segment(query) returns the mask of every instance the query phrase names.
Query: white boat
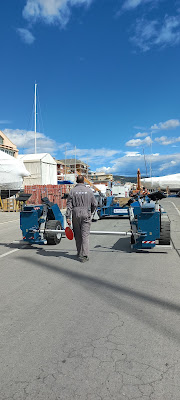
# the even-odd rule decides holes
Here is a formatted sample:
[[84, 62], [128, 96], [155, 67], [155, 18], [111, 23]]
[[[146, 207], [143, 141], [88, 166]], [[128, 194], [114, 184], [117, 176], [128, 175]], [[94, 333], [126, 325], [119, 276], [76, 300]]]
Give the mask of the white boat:
[[0, 151], [0, 195], [2, 199], [9, 197], [10, 197], [15, 194], [22, 188], [23, 184], [23, 178], [30, 175], [30, 174], [25, 167], [22, 161], [15, 158], [9, 155], [2, 151]]
[[147, 188], [148, 189], [157, 189], [166, 190], [167, 188], [171, 191], [177, 192], [180, 191], [180, 173], [176, 174], [174, 174], [163, 176], [157, 177], [145, 178], [141, 179], [141, 184]]

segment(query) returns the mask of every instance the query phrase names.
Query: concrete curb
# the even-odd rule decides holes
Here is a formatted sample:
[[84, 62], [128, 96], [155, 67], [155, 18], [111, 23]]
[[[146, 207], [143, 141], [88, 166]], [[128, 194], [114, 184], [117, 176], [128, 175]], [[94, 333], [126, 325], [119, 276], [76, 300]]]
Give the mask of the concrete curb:
[[171, 198], [168, 198], [162, 202], [164, 204], [162, 204], [165, 210], [166, 211], [171, 222], [171, 237], [172, 243], [179, 256], [180, 256], [180, 211], [179, 209]]

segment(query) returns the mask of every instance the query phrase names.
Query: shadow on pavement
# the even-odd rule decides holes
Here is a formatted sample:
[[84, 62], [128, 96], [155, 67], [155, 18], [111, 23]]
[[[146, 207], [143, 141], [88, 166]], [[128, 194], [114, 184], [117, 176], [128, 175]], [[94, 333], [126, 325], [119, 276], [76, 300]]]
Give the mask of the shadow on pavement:
[[[85, 268], [84, 273], [70, 269], [69, 267], [65, 268], [58, 264], [58, 266], [54, 265], [49, 265], [48, 261], [42, 260], [38, 258], [37, 260], [33, 259], [33, 262], [40, 268], [52, 271], [73, 280], [78, 284], [85, 287], [85, 289], [94, 293], [98, 298], [104, 298], [105, 301], [110, 303], [113, 307], [131, 315], [142, 323], [145, 323], [155, 330], [168, 337], [170, 337], [180, 343], [179, 328], [177, 331], [173, 330], [171, 316], [167, 317], [167, 313], [168, 311], [174, 314], [178, 322], [180, 311], [180, 305], [154, 296], [113, 282], [93, 276], [88, 275], [89, 269]], [[148, 309], [143, 307], [145, 304], [154, 307], [158, 307], [165, 313], [165, 317], [163, 321], [159, 321], [158, 315], [162, 316], [162, 314], [156, 313], [152, 308]], [[32, 260], [25, 256], [19, 256], [18, 258], [28, 263], [32, 263]]]
[[124, 237], [119, 239], [118, 239], [116, 243], [115, 242], [113, 246], [106, 246], [98, 245], [94, 246], [94, 249], [101, 249], [118, 250], [126, 253], [130, 253], [132, 252], [130, 242], [130, 238], [128, 237]]
[[[130, 237], [125, 237], [118, 239], [118, 241], [111, 247], [104, 246], [98, 245], [94, 246], [94, 249], [107, 249], [112, 250], [119, 251], [127, 253], [135, 253], [152, 254], [165, 254], [168, 252], [165, 249], [161, 250], [159, 248], [155, 250], [151, 249], [143, 249], [135, 250], [131, 249], [130, 238]], [[95, 250], [90, 250], [93, 251]], [[100, 251], [102, 250], [98, 250]]]
[[36, 254], [42, 255], [40, 256], [57, 257], [57, 258], [62, 257], [72, 259], [79, 262], [79, 260], [77, 256], [75, 255], [70, 255], [68, 252], [64, 251], [63, 252], [61, 251], [55, 250], [57, 251], [52, 250], [48, 250], [41, 248], [39, 248], [35, 247], [36, 251], [37, 249]]

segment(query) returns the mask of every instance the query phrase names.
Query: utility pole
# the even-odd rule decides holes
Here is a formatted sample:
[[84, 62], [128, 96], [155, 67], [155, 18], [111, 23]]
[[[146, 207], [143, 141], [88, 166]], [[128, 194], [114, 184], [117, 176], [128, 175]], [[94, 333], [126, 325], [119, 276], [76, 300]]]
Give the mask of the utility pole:
[[75, 176], [76, 178], [76, 145], [75, 147], [75, 165], [74, 170]]
[[146, 177], [148, 177], [147, 171], [147, 167], [145, 155], [144, 149], [143, 147], [143, 152], [145, 165], [146, 171]]
[[87, 180], [88, 178], [88, 157], [87, 159]]
[[65, 146], [65, 181], [66, 179], [66, 156], [67, 146]]
[[[150, 178], [152, 178], [152, 131], [151, 133], [151, 153], [150, 166]], [[152, 180], [151, 181], [152, 183]]]
[[36, 103], [37, 93], [37, 85], [35, 82], [35, 90], [34, 105], [34, 109], [35, 123], [35, 130], [34, 128], [35, 136], [35, 155], [37, 151], [36, 138], [36, 122], [37, 112], [36, 107], [37, 107]]

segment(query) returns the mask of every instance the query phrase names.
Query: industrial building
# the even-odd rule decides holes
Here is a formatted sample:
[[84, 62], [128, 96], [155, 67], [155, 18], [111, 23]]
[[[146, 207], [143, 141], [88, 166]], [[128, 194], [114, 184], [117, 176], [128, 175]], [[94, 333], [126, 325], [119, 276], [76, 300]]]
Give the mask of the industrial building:
[[57, 166], [57, 180], [64, 180], [65, 176], [65, 165], [62, 161], [58, 160], [56, 160]]
[[103, 184], [107, 185], [109, 183], [107, 182], [112, 182], [113, 180], [113, 175], [111, 174], [106, 174], [103, 172], [92, 172], [91, 175], [91, 181], [92, 179], [93, 183], [98, 184]]
[[88, 164], [80, 160], [76, 159], [61, 159], [63, 160], [58, 160], [56, 161], [58, 166], [59, 166], [59, 172], [60, 170], [63, 171], [64, 169], [64, 175], [69, 174], [77, 172], [76, 171], [81, 174], [87, 176], [90, 174], [90, 168]]

